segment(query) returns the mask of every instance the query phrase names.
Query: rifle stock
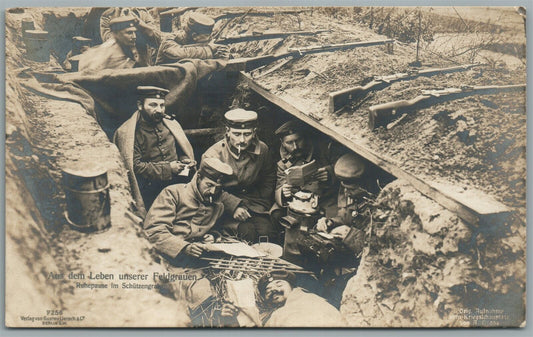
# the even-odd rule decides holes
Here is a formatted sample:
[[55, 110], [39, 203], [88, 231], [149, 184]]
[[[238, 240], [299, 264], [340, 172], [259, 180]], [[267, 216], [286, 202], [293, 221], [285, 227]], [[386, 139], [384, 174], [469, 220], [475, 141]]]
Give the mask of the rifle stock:
[[502, 92], [525, 91], [526, 84], [518, 84], [516, 85], [492, 86], [481, 86], [457, 88], [450, 88], [442, 90], [437, 90], [423, 91], [423, 94], [412, 99], [408, 100], [402, 100], [371, 106], [369, 109], [369, 128], [373, 129], [381, 126], [385, 126], [392, 121], [405, 113], [431, 106], [438, 103], [461, 98], [473, 95], [482, 95], [493, 94]]
[[483, 65], [481, 64], [468, 64], [464, 65], [445, 68], [432, 68], [421, 70], [408, 71], [407, 73], [398, 73], [391, 75], [376, 77], [374, 80], [363, 86], [357, 86], [351, 87], [330, 93], [328, 110], [330, 113], [334, 113], [351, 101], [357, 101], [366, 96], [369, 92], [381, 90], [399, 81], [411, 80], [420, 76], [433, 76], [438, 74], [465, 71], [474, 67]]

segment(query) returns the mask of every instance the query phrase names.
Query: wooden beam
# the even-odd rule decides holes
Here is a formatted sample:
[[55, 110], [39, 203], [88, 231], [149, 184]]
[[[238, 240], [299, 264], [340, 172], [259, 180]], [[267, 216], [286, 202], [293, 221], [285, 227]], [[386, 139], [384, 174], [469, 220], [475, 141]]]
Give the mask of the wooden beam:
[[184, 129], [184, 133], [188, 136], [193, 137], [198, 136], [208, 136], [216, 134], [223, 133], [224, 132], [224, 128], [201, 128], [199, 129]]
[[421, 193], [435, 201], [447, 209], [458, 215], [462, 219], [468, 223], [477, 226], [491, 220], [497, 215], [507, 215], [511, 213], [511, 209], [495, 200], [491, 197], [479, 191], [480, 198], [475, 198], [469, 197], [459, 198], [459, 194], [444, 188], [442, 186], [432, 185], [398, 167], [392, 160], [382, 155], [376, 153], [372, 150], [345, 137], [333, 130], [323, 125], [317, 120], [311, 117], [288, 102], [272, 93], [257, 83], [246, 72], [241, 72], [239, 76], [249, 85], [250, 89], [297, 118], [320, 131], [350, 149], [397, 178], [402, 179], [408, 182]]

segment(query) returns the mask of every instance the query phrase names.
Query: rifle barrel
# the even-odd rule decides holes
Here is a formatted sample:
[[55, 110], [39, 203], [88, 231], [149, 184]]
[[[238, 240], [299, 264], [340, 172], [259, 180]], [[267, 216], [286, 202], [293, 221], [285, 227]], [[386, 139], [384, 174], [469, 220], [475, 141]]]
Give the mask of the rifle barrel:
[[409, 100], [400, 100], [372, 106], [369, 109], [369, 126], [371, 129], [388, 124], [392, 120], [400, 116], [405, 112], [428, 107], [437, 103], [461, 98], [476, 94], [483, 95], [524, 90], [526, 89], [526, 84], [517, 84], [513, 85], [491, 86], [477, 86], [461, 88], [450, 88], [442, 90], [426, 91], [421, 95]]
[[347, 104], [351, 100], [357, 100], [363, 98], [368, 93], [372, 91], [382, 90], [396, 82], [401, 81], [410, 80], [420, 76], [431, 76], [443, 73], [450, 73], [468, 70], [474, 67], [483, 65], [481, 64], [468, 64], [444, 68], [430, 68], [413, 72], [402, 73], [398, 73], [391, 75], [378, 77], [374, 80], [364, 86], [356, 86], [329, 93], [329, 112], [334, 113]]
[[313, 35], [329, 31], [330, 30], [316, 30], [312, 31], [303, 31], [281, 32], [264, 33], [254, 34], [255, 33], [250, 34], [246, 34], [242, 35], [225, 37], [214, 42], [220, 44], [230, 44], [250, 41], [270, 39], [284, 38], [288, 36], [295, 35]]

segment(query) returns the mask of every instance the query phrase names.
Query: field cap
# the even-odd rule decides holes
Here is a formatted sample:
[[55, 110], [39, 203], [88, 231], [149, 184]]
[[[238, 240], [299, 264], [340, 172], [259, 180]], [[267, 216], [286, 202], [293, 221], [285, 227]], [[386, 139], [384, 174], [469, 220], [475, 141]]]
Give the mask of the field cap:
[[225, 114], [226, 125], [231, 128], [246, 129], [253, 128], [257, 126], [257, 119], [258, 117], [256, 112], [239, 108], [238, 109], [234, 109], [227, 112]]

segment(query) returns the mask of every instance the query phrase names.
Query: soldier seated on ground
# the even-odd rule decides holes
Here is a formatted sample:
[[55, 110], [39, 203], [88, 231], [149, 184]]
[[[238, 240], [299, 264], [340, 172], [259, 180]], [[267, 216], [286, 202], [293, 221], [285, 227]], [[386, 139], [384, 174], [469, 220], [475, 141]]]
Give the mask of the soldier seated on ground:
[[163, 262], [171, 273], [183, 275], [187, 273], [188, 279], [174, 283], [177, 296], [183, 296], [188, 302], [191, 310], [201, 307], [202, 303], [214, 295], [210, 282], [201, 268], [206, 266], [198, 259], [206, 248], [205, 243], [214, 241], [217, 234], [212, 230], [225, 208], [219, 199], [223, 195], [222, 186], [224, 180], [232, 174], [231, 168], [215, 158], [208, 158], [201, 162], [199, 170], [188, 184], [177, 184], [166, 187], [157, 197], [144, 220], [144, 230], [149, 240], [154, 246], [165, 258]]
[[172, 184], [189, 181], [189, 170], [195, 167], [193, 148], [180, 125], [177, 121], [165, 118], [165, 95], [169, 92], [166, 89], [152, 86], [138, 86], [137, 90], [138, 96], [137, 109], [129, 119], [116, 130], [114, 137], [114, 141], [122, 155], [127, 167], [133, 194], [139, 212], [143, 215], [163, 188]]
[[111, 7], [102, 13], [100, 20], [100, 35], [103, 42], [113, 38], [113, 33], [111, 27], [111, 21], [119, 17], [130, 16], [136, 18], [136, 26], [138, 29], [137, 39], [144, 44], [148, 43], [155, 44], [159, 42], [161, 37], [161, 32], [157, 29], [155, 21], [151, 14], [150, 14], [146, 8], [138, 7], [134, 7], [130, 8], [126, 7]]
[[[300, 287], [296, 287], [296, 276], [291, 272], [281, 270], [268, 273], [259, 279], [257, 286], [259, 295], [263, 298], [266, 306], [270, 308], [271, 312], [263, 321], [265, 327], [341, 327], [346, 325], [339, 311], [323, 298], [313, 293], [308, 292]], [[223, 304], [221, 315], [227, 317], [235, 317], [238, 313], [240, 309], [230, 303]]]
[[365, 164], [362, 158], [352, 153], [342, 155], [334, 166], [335, 175], [340, 182], [340, 186], [338, 194], [337, 209], [336, 216], [328, 218], [325, 217], [318, 220], [317, 231], [329, 232], [333, 235], [344, 239], [350, 231], [355, 235], [351, 244], [354, 251], [355, 255], [359, 255], [363, 247], [364, 233], [366, 222], [361, 221], [362, 206], [367, 205], [371, 195], [368, 191], [362, 178], [365, 171]]
[[[222, 184], [224, 180], [230, 177], [233, 171], [228, 165], [215, 158], [207, 158], [202, 161], [199, 170], [188, 184], [177, 184], [166, 187], [157, 197], [145, 218], [144, 227], [146, 234], [156, 249], [170, 259], [175, 265], [184, 265], [184, 262], [190, 261], [190, 257], [196, 258], [201, 255], [205, 247], [200, 241], [206, 239], [206, 235], [213, 228], [223, 212], [224, 207], [220, 199], [225, 192], [222, 191]], [[213, 237], [207, 240], [212, 241]]]
[[132, 16], [120, 16], [110, 20], [109, 25], [112, 37], [100, 45], [90, 49], [79, 56], [79, 71], [84, 72], [93, 72], [105, 69], [125, 69], [148, 66], [153, 64], [152, 59], [152, 53], [145, 42], [137, 41], [137, 35], [138, 19]]
[[189, 14], [185, 21], [183, 29], [174, 34], [165, 34], [163, 38], [157, 54], [156, 64], [172, 63], [184, 59], [211, 59], [216, 58], [227, 59], [229, 56], [229, 50], [227, 46], [210, 42], [210, 37], [214, 24], [214, 20], [203, 14], [194, 12]]
[[[277, 164], [277, 179], [275, 193], [275, 202], [270, 211], [274, 222], [279, 223], [281, 217], [287, 215], [287, 201], [291, 199], [295, 192], [304, 190], [316, 194], [319, 199], [319, 208], [325, 211], [326, 215], [336, 206], [336, 197], [338, 189], [338, 184], [333, 172], [333, 166], [341, 154], [341, 149], [332, 142], [321, 141], [310, 136], [310, 130], [297, 121], [289, 121], [280, 126], [274, 133], [280, 138], [280, 160]], [[312, 161], [316, 162], [318, 169], [310, 181], [301, 186], [292, 185], [287, 182], [287, 169], [308, 163]], [[285, 229], [284, 252], [284, 258], [295, 263], [299, 263], [300, 253], [297, 246], [299, 227], [297, 228], [289, 228]]]
[[231, 179], [225, 184], [228, 195], [222, 198], [227, 216], [225, 216], [222, 223], [225, 230], [229, 235], [234, 235], [248, 242], [258, 242], [259, 238], [264, 236], [271, 242], [277, 241], [280, 232], [271, 222], [268, 210], [271, 206], [275, 180], [272, 159], [267, 145], [257, 138], [257, 112], [241, 109], [229, 110], [225, 115], [226, 125], [226, 133], [224, 139], [214, 144], [203, 154], [202, 158], [215, 157], [232, 167], [234, 173]]
[[339, 306], [342, 298], [342, 294], [349, 279], [356, 273], [360, 257], [365, 246], [365, 234], [368, 221], [368, 206], [372, 203], [371, 195], [368, 191], [367, 182], [364, 176], [366, 166], [364, 160], [359, 156], [353, 153], [348, 153], [339, 158], [334, 168], [335, 175], [342, 185], [339, 189], [336, 216], [330, 218], [326, 217], [319, 219], [316, 228], [318, 232], [328, 233], [336, 240], [343, 242], [338, 253], [333, 254], [342, 254], [342, 259], [337, 258], [335, 263], [330, 262], [322, 268], [321, 279], [324, 285], [324, 295], [330, 303]]

